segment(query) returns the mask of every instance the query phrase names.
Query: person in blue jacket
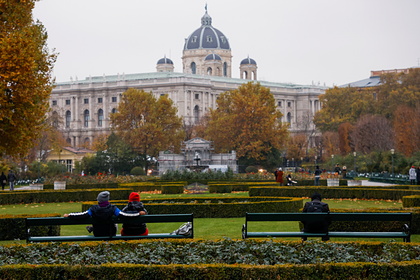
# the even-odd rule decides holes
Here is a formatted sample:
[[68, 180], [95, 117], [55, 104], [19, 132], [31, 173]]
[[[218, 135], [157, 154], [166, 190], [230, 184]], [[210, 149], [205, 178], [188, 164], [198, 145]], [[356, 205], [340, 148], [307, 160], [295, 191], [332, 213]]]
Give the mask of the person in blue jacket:
[[122, 212], [117, 206], [113, 205], [109, 202], [110, 194], [108, 191], [104, 191], [99, 194], [97, 198], [98, 204], [90, 207], [87, 211], [67, 214], [63, 216], [75, 219], [80, 219], [89, 217], [93, 217], [94, 222], [93, 222], [92, 226], [88, 226], [86, 227], [89, 232], [93, 232], [94, 236], [102, 237], [105, 236], [115, 236], [117, 231], [117, 225], [112, 222], [112, 217], [121, 215], [126, 216], [138, 216], [139, 213], [135, 214], [127, 213]]

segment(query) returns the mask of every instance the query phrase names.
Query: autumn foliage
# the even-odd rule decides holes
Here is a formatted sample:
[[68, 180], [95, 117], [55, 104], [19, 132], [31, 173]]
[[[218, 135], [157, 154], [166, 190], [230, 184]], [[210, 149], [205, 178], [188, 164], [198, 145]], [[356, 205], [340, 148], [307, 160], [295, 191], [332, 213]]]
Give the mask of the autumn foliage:
[[177, 109], [167, 95], [162, 96], [155, 98], [153, 94], [140, 90], [132, 88], [123, 93], [121, 102], [119, 104], [117, 113], [111, 114], [112, 127], [122, 139], [132, 147], [137, 152], [144, 155], [156, 157], [160, 151], [169, 150], [178, 151], [184, 138], [184, 132], [182, 129], [182, 119], [177, 116]]
[[258, 84], [250, 82], [242, 85], [237, 89], [225, 92], [220, 95], [217, 100], [217, 108], [210, 110], [210, 114], [207, 128], [205, 132], [206, 138], [213, 141], [219, 152], [228, 152], [232, 150], [236, 151], [239, 158], [243, 158], [259, 160], [264, 160], [267, 154], [271, 153], [274, 148], [280, 150], [284, 145], [288, 133], [287, 126], [282, 124], [280, 120], [282, 115], [276, 108], [274, 98], [269, 89]]
[[339, 136], [340, 153], [344, 155], [356, 150], [365, 153], [388, 150], [392, 148], [409, 157], [420, 150], [420, 68], [413, 68], [407, 73], [389, 73], [381, 76], [381, 86], [366, 88], [355, 88], [349, 87], [328, 89], [320, 98], [323, 105], [322, 109], [315, 114], [314, 122], [319, 130], [323, 132], [338, 132]]
[[23, 156], [27, 154], [35, 139], [40, 135], [48, 107], [48, 102], [53, 83], [51, 72], [55, 58], [55, 54], [50, 54], [46, 44], [47, 34], [41, 22], [33, 22], [32, 12], [35, 0], [20, 1], [16, 0], [0, 0], [0, 140], [0, 155]]

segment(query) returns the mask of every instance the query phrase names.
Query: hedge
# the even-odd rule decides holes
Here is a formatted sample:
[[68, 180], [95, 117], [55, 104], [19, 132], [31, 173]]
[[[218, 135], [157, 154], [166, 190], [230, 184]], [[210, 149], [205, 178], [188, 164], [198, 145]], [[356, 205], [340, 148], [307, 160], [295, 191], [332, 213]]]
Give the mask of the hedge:
[[[8, 204], [31, 203], [43, 203], [58, 202], [81, 201], [89, 201], [96, 200], [97, 196], [99, 192], [104, 191], [104, 189], [91, 189], [87, 190], [55, 190], [47, 191], [49, 190], [35, 191], [21, 191], [5, 192], [0, 195], [0, 204]], [[128, 199], [129, 194], [132, 192], [132, 189], [126, 188], [124, 189], [118, 189], [110, 190], [111, 195], [111, 199], [121, 200], [122, 199]]]
[[292, 280], [303, 279], [420, 279], [418, 272], [420, 268], [420, 249], [418, 244], [371, 242], [287, 242], [248, 240], [221, 240], [217, 241], [173, 240], [162, 242], [150, 241], [100, 242], [17, 245], [0, 247], [0, 279], [288, 279]]
[[270, 280], [274, 279], [293, 280], [299, 279], [306, 280], [315, 280], [334, 279], [338, 280], [359, 279], [420, 279], [418, 272], [420, 268], [420, 261], [409, 261], [405, 262], [385, 263], [322, 264], [310, 265], [284, 265], [262, 266], [217, 264], [213, 265], [155, 265], [111, 264], [87, 266], [51, 265], [11, 265], [0, 267], [0, 278], [6, 280], [43, 279], [47, 280], [64, 279], [114, 279], [118, 280], [129, 279], [182, 279], [223, 280], [227, 279], [236, 280], [251, 279]]
[[[244, 217], [246, 212], [297, 212], [303, 207], [303, 200], [300, 198], [270, 197], [240, 197], [230, 198], [208, 197], [204, 198], [192, 197], [191, 198], [147, 199], [142, 200], [149, 214], [171, 214], [175, 213], [179, 214], [194, 213], [194, 218], [221, 218]], [[121, 209], [127, 205], [127, 200], [122, 201], [112, 201], [112, 203]], [[82, 205], [82, 211], [85, 211], [97, 202], [84, 202]]]
[[420, 190], [382, 188], [378, 187], [374, 188], [359, 187], [361, 188], [351, 187], [325, 187], [314, 186], [310, 187], [250, 187], [249, 192], [249, 196], [293, 197], [309, 197], [316, 192], [321, 194], [323, 198], [342, 198], [373, 199], [396, 200], [400, 200], [405, 196], [413, 195], [417, 194], [420, 195]]
[[[52, 214], [22, 215], [0, 215], [0, 240], [7, 240], [26, 239], [26, 218], [54, 217], [58, 217], [62, 216], [58, 213], [50, 213]], [[53, 236], [60, 235], [60, 226], [38, 226], [36, 227], [31, 227], [31, 236]]]
[[404, 196], [402, 199], [403, 207], [420, 207], [420, 195], [414, 195], [410, 196]]

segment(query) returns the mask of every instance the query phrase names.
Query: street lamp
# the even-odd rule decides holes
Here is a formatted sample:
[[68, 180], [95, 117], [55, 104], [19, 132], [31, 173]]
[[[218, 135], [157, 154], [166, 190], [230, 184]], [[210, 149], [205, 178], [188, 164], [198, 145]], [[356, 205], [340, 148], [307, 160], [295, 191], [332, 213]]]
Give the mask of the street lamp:
[[354, 160], [354, 170], [353, 168], [354, 172], [356, 172], [356, 159], [357, 153], [355, 152], [353, 152]]
[[334, 173], [334, 160], [333, 162], [334, 158], [334, 154], [331, 155], [332, 163], [331, 161], [332, 167], [331, 172]]
[[396, 150], [392, 149], [389, 151], [391, 152], [392, 164], [392, 174], [394, 178], [394, 155], [395, 151]]
[[315, 157], [315, 167], [317, 164], [317, 155], [315, 155], [314, 159]]

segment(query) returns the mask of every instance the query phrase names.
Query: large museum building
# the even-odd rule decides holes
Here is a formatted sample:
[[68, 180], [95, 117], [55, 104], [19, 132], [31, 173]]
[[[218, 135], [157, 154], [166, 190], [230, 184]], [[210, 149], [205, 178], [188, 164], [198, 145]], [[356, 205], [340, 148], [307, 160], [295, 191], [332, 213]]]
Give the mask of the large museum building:
[[313, 85], [301, 85], [263, 81], [257, 79], [257, 64], [255, 60], [248, 57], [243, 59], [238, 66], [240, 70], [240, 78], [231, 78], [232, 66], [232, 51], [227, 37], [212, 25], [212, 19], [206, 11], [201, 20], [201, 26], [190, 34], [185, 41], [182, 56], [182, 73], [173, 72], [175, 68], [172, 60], [165, 57], [157, 60], [156, 72], [149, 73], [110, 75], [88, 77], [83, 80], [75, 80], [57, 83], [51, 95], [51, 103], [52, 113], [63, 121], [57, 124], [63, 132], [69, 146], [78, 147], [91, 143], [99, 134], [110, 133], [110, 114], [116, 111], [123, 92], [130, 88], [134, 88], [153, 93], [157, 97], [161, 95], [168, 95], [178, 109], [178, 115], [182, 117], [187, 124], [197, 123], [207, 112], [211, 108], [216, 108], [216, 100], [219, 94], [237, 88], [242, 84], [252, 81], [258, 82], [263, 86], [268, 87], [274, 96], [278, 108], [283, 114], [283, 122], [289, 123], [291, 132], [296, 133], [313, 127], [312, 118], [315, 112], [320, 109], [319, 95], [325, 92], [325, 87]]

